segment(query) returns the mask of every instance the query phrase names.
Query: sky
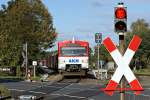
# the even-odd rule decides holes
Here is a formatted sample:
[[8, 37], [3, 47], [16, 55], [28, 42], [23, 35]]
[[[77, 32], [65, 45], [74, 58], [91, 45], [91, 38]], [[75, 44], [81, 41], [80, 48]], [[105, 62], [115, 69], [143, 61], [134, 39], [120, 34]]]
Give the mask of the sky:
[[[56, 46], [58, 41], [69, 40], [70, 40], [74, 37], [78, 40], [84, 40], [89, 42], [91, 47], [93, 47], [96, 45], [94, 37], [96, 32], [97, 33], [102, 33], [103, 37], [103, 39], [107, 37], [108, 36], [110, 36], [115, 43], [118, 44], [118, 36], [114, 31], [114, 7], [116, 7], [119, 1], [120, 2], [124, 2], [124, 4], [127, 8], [128, 20], [127, 18], [128, 31], [132, 22], [136, 21], [138, 18], [142, 18], [146, 20], [146, 22], [150, 22], [150, 0], [101, 0], [42, 0], [46, 7], [49, 11], [53, 17], [53, 22], [57, 32], [58, 32], [58, 37], [56, 42]], [[10, 1], [8, 0], [0, 0], [0, 5], [2, 4], [6, 4], [7, 1]], [[49, 50], [53, 50], [57, 48], [57, 46], [54, 47]]]

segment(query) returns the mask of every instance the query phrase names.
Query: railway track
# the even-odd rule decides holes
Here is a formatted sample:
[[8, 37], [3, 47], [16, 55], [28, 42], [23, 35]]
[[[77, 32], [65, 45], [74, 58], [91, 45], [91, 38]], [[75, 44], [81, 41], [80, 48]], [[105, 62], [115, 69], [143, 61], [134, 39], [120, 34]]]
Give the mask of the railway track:
[[64, 79], [60, 81], [58, 82], [60, 83], [77, 83], [81, 80], [79, 79]]
[[57, 82], [62, 83], [79, 83], [81, 81], [82, 77], [77, 76], [79, 77], [75, 76], [77, 77], [70, 76], [68, 77], [64, 77], [60, 80]]

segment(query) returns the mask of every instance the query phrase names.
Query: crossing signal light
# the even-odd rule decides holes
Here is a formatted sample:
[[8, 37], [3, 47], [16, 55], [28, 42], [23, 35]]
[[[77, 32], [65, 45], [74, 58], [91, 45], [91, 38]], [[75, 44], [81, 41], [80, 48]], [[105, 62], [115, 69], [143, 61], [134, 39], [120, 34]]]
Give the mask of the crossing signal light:
[[121, 21], [119, 21], [115, 23], [116, 32], [123, 32], [127, 31], [127, 28], [125, 27], [127, 27], [125, 22]]
[[122, 32], [123, 33], [127, 31], [127, 14], [126, 7], [124, 7], [123, 3], [118, 3], [118, 5], [119, 6], [115, 7], [115, 23], [114, 28], [115, 26], [115, 32], [119, 33]]
[[116, 8], [115, 13], [115, 17], [119, 19], [123, 19], [127, 17], [126, 14], [127, 16], [126, 11], [126, 9], [124, 8], [118, 7], [120, 8]]

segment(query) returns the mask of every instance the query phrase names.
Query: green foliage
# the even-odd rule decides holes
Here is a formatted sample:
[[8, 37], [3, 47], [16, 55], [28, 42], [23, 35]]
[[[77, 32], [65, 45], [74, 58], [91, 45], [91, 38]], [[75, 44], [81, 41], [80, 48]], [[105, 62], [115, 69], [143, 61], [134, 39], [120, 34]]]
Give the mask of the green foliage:
[[104, 45], [102, 44], [100, 47], [100, 54], [99, 52], [100, 56], [100, 59], [106, 61], [112, 61], [113, 60], [110, 54], [106, 49]]
[[[112, 61], [112, 58], [109, 53], [106, 49], [104, 45], [102, 43], [99, 47], [99, 54], [100, 60], [108, 61]], [[95, 54], [94, 54], [97, 59], [98, 53], [98, 47], [96, 45], [95, 50]]]
[[[102, 43], [99, 47], [99, 59], [107, 62], [108, 61], [112, 61], [113, 60], [111, 56]], [[93, 50], [90, 56], [90, 66], [91, 64], [92, 68], [96, 68], [96, 64], [98, 59], [98, 44], [96, 47], [95, 45], [95, 49], [93, 54]], [[92, 50], [91, 48], [90, 51]]]
[[145, 75], [149, 75], [150, 77], [150, 68], [146, 68], [146, 69], [135, 70], [134, 73], [139, 74]]
[[95, 62], [94, 63], [94, 59], [95, 61], [93, 52], [92, 48], [90, 48], [89, 53], [90, 54], [89, 57], [89, 62], [90, 68], [94, 68], [94, 64]]
[[19, 79], [21, 75], [21, 71], [20, 66], [17, 66], [16, 69], [16, 75]]
[[150, 42], [149, 44], [150, 38], [150, 27], [148, 23], [144, 21], [146, 20], [142, 19], [138, 19], [137, 21], [132, 23], [131, 27], [131, 31], [128, 32], [126, 38], [127, 43], [126, 47], [128, 46], [129, 42], [132, 38], [134, 34], [135, 34], [141, 37], [142, 38], [142, 42], [137, 52], [136, 53], [135, 57], [133, 58], [139, 58], [141, 60], [142, 64], [142, 66], [143, 66], [145, 67], [150, 65]]
[[39, 76], [34, 77], [36, 78], [32, 77], [31, 76], [31, 80], [34, 81], [40, 81], [41, 79], [41, 77]]
[[48, 11], [43, 4], [41, 0], [11, 0], [8, 2], [8, 6], [4, 5], [2, 5], [3, 10], [2, 8], [0, 11], [0, 43], [0, 65], [3, 66], [12, 66], [21, 65], [22, 62], [20, 58], [21, 58], [22, 45], [26, 42], [28, 43], [28, 56], [30, 61], [35, 60], [39, 57], [41, 56], [41, 52], [44, 52], [45, 49], [49, 48], [49, 46], [53, 45], [54, 40], [55, 41], [57, 34], [56, 35], [55, 30], [53, 27], [53, 23], [51, 14]]

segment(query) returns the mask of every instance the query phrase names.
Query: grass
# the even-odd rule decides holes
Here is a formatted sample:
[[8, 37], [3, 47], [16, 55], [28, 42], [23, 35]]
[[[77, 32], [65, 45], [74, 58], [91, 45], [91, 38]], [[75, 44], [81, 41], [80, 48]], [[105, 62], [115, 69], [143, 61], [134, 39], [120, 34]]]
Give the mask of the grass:
[[[150, 68], [144, 68], [146, 69], [141, 69], [137, 70], [133, 71], [135, 70], [131, 70], [136, 74], [141, 75], [146, 75], [150, 76]], [[112, 74], [116, 71], [114, 70], [115, 71], [110, 71], [107, 73]]]
[[141, 74], [146, 75], [150, 75], [150, 68], [145, 68], [147, 69], [142, 69], [134, 71], [135, 74]]
[[39, 76], [34, 77], [36, 78], [32, 77], [30, 78], [35, 81], [40, 81], [41, 77]]
[[20, 80], [24, 80], [24, 77], [11, 76], [0, 76], [1, 79], [9, 79]]
[[5, 86], [1, 85], [0, 86], [0, 90], [1, 94], [0, 95], [5, 97], [6, 96], [10, 96], [10, 92]]
[[[19, 76], [15, 76], [3, 75], [5, 76], [1, 75], [0, 74], [0, 79], [10, 79], [19, 80], [23, 80], [27, 78], [25, 76], [21, 77], [23, 76], [17, 77]], [[41, 76], [39, 75], [38, 75], [34, 78], [32, 75], [31, 79], [34, 80], [40, 80]]]

